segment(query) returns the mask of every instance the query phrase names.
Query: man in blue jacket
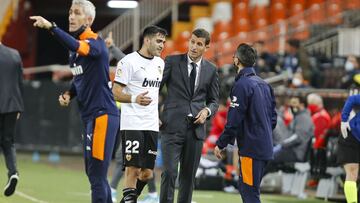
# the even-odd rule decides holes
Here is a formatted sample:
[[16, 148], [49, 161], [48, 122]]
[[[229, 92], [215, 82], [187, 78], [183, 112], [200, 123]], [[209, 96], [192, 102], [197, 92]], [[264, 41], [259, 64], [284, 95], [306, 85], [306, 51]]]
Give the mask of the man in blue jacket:
[[277, 115], [275, 109], [276, 104], [273, 91], [270, 85], [257, 76], [253, 67], [256, 61], [256, 51], [250, 46], [246, 44], [240, 44], [234, 56], [233, 61], [238, 74], [236, 78], [230, 94], [231, 100], [230, 108], [228, 112], [228, 117], [224, 131], [217, 141], [214, 153], [220, 160], [222, 157], [222, 152], [228, 144], [234, 144], [235, 137], [239, 148], [240, 164], [239, 191], [244, 203], [260, 203], [260, 183], [263, 176], [264, 169], [268, 161], [273, 159], [273, 149], [272, 132], [276, 125], [277, 119]]
[[64, 93], [59, 96], [59, 102], [61, 106], [68, 106], [71, 100], [76, 97], [84, 126], [85, 134], [83, 138], [85, 166], [85, 170], [91, 185], [91, 189], [92, 203], [112, 203], [111, 192], [107, 179], [107, 174], [114, 146], [115, 137], [120, 124], [119, 121], [119, 112], [116, 106], [112, 92], [109, 86], [110, 81], [109, 74], [109, 65], [108, 52], [104, 40], [90, 29], [95, 17], [95, 7], [90, 1], [84, 0], [73, 0], [69, 12], [69, 34], [44, 18], [40, 16], [32, 16], [29, 18], [35, 21], [33, 25], [47, 30], [68, 49], [70, 54], [69, 61], [71, 71], [74, 77], [70, 90]]
[[355, 91], [351, 91], [350, 94], [351, 96], [347, 99], [342, 111], [341, 118], [341, 132], [342, 136], [339, 137], [337, 162], [343, 165], [346, 173], [346, 177], [344, 185], [344, 191], [346, 198], [347, 202], [352, 203], [357, 201], [358, 196], [357, 187], [357, 183], [360, 159], [360, 113], [354, 113], [357, 111], [360, 104], [360, 94], [352, 95]]

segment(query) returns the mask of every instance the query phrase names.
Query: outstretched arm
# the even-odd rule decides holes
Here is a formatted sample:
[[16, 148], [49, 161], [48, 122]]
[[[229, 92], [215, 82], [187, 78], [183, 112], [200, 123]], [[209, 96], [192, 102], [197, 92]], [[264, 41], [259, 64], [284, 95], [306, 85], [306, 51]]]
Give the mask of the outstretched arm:
[[31, 16], [30, 19], [35, 21], [33, 25], [36, 27], [42, 28], [50, 31], [65, 47], [71, 51], [76, 52], [80, 55], [84, 56], [88, 55], [92, 56], [96, 56], [100, 54], [101, 50], [99, 45], [97, 44], [96, 40], [86, 39], [88, 40], [78, 40], [73, 37], [58, 27], [41, 16]]

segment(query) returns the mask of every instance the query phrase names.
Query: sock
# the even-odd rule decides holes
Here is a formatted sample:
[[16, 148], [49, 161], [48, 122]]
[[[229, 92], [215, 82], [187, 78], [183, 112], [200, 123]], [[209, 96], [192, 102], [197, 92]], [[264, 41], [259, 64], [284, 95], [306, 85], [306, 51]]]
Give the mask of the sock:
[[153, 198], [156, 198], [158, 196], [157, 192], [152, 192], [150, 193], [149, 191], [148, 195]]
[[347, 202], [350, 203], [357, 203], [357, 186], [355, 181], [345, 181], [344, 187], [344, 191], [346, 198]]
[[120, 202], [121, 203], [136, 203], [137, 201], [137, 190], [134, 188], [126, 188], [124, 189], [123, 190], [123, 197]]
[[137, 194], [139, 197], [143, 189], [147, 183], [147, 181], [143, 181], [138, 179], [137, 180], [136, 186]]

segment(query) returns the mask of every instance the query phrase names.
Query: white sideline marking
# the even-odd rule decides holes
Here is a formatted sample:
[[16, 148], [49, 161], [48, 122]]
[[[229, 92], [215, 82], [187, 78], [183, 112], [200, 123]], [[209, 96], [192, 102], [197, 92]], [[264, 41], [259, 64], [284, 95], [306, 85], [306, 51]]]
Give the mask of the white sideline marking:
[[31, 196], [19, 191], [16, 191], [15, 194], [25, 199], [29, 200], [33, 202], [40, 203], [48, 203], [48, 202], [37, 199], [36, 198]]

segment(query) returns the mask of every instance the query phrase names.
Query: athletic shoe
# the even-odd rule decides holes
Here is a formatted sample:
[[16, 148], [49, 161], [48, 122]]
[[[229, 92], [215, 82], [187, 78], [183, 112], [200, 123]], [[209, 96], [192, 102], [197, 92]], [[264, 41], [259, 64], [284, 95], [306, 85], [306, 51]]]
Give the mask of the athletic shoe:
[[11, 196], [15, 191], [17, 183], [18, 183], [19, 177], [17, 173], [16, 173], [12, 175], [11, 175], [9, 179], [7, 184], [4, 189], [4, 195], [7, 196]]
[[111, 193], [112, 201], [113, 203], [117, 203], [117, 190], [116, 190], [112, 188], [111, 189]]

